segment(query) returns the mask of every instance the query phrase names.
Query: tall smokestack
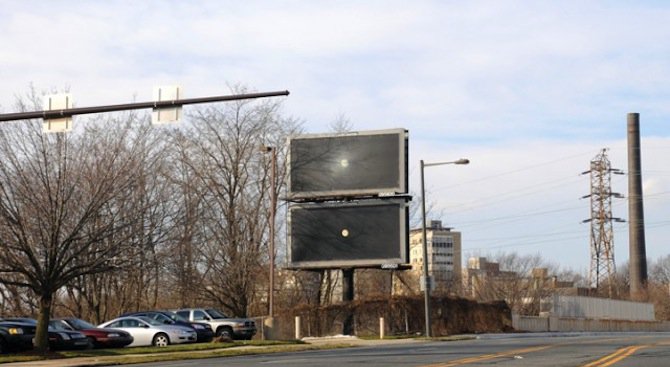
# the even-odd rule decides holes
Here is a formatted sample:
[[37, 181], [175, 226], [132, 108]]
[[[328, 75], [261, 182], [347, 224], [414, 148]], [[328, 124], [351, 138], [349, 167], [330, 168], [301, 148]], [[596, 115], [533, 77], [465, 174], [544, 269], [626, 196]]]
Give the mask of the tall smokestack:
[[628, 182], [629, 194], [628, 192], [629, 204], [629, 250], [630, 294], [632, 299], [637, 300], [643, 300], [647, 281], [647, 264], [644, 225], [643, 198], [641, 174], [641, 151], [639, 125], [639, 113], [630, 113], [627, 115], [628, 147], [628, 171], [629, 177]]

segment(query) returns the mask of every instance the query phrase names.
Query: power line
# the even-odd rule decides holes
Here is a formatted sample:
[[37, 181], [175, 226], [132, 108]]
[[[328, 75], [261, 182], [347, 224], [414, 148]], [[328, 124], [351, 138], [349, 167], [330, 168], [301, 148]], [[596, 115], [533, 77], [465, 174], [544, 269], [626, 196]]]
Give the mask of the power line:
[[569, 159], [583, 156], [587, 154], [591, 154], [592, 150], [587, 151], [589, 152], [584, 152], [573, 155], [558, 158], [554, 160], [544, 162], [532, 165], [522, 167], [514, 170], [506, 171], [491, 175], [482, 177], [467, 181], [464, 181], [457, 184], [440, 187], [436, 190], [439, 190], [447, 188], [451, 188], [468, 185], [479, 182], [501, 177], [528, 170], [564, 161]]

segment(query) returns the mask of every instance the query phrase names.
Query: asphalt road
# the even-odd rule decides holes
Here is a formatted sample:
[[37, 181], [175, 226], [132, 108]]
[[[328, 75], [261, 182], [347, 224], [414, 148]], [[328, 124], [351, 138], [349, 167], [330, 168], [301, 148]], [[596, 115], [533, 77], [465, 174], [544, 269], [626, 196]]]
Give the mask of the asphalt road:
[[387, 344], [379, 343], [354, 348], [222, 358], [143, 364], [133, 366], [168, 366], [172, 367], [219, 366], [263, 366], [267, 367], [282, 366], [296, 367], [309, 366], [363, 366], [368, 367], [383, 366], [387, 367], [402, 366], [430, 367], [471, 366], [583, 366], [589, 367], [603, 366], [670, 366], [670, 333], [613, 333], [609, 334], [568, 334], [484, 335], [474, 340], [442, 342], [438, 341]]

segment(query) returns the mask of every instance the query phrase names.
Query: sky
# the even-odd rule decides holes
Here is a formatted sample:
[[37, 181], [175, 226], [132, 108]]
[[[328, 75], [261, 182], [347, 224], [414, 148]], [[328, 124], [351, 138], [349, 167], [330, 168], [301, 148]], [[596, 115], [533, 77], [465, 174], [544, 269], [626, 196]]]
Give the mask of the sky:
[[[152, 100], [153, 86], [180, 85], [188, 98], [229, 94], [231, 85], [244, 85], [256, 91], [290, 90], [290, 96], [284, 98], [283, 114], [300, 119], [307, 133], [327, 133], [336, 119], [346, 117], [354, 131], [404, 128], [409, 131], [409, 157], [410, 191], [420, 193], [419, 161], [435, 162], [469, 158], [471, 164], [428, 167], [424, 173], [431, 218], [462, 232], [464, 258], [514, 252], [524, 255], [539, 254], [554, 265], [587, 274], [590, 262], [589, 224], [580, 223], [590, 215], [590, 201], [581, 197], [589, 193], [588, 163], [605, 147], [613, 168], [627, 170], [626, 145], [626, 114], [640, 112], [640, 124], [647, 256], [652, 260], [668, 255], [670, 232], [670, 128], [666, 127], [670, 116], [670, 4], [663, 1], [259, 1], [65, 1], [3, 0], [0, 9], [0, 113], [11, 113], [17, 96], [26, 94], [32, 86], [39, 91], [70, 90], [78, 107]], [[614, 224], [615, 261], [619, 267], [628, 261], [628, 223]], [[613, 199], [613, 216], [628, 219], [627, 199]], [[627, 175], [612, 177], [612, 191], [627, 195]]]

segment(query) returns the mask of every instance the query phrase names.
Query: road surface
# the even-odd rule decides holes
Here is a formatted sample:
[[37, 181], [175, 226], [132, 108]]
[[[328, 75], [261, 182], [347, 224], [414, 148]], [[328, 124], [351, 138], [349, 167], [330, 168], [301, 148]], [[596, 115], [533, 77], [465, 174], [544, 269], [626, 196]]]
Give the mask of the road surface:
[[476, 339], [457, 341], [410, 341], [403, 343], [386, 344], [379, 342], [353, 348], [247, 356], [167, 362], [133, 365], [149, 367], [167, 367], [223, 366], [230, 367], [255, 366], [262, 367], [286, 366], [293, 367], [316, 366], [326, 366], [397, 367], [401, 366], [418, 367], [485, 366], [583, 366], [587, 367], [608, 366], [670, 366], [670, 333], [619, 333], [585, 334], [564, 334], [483, 335]]

